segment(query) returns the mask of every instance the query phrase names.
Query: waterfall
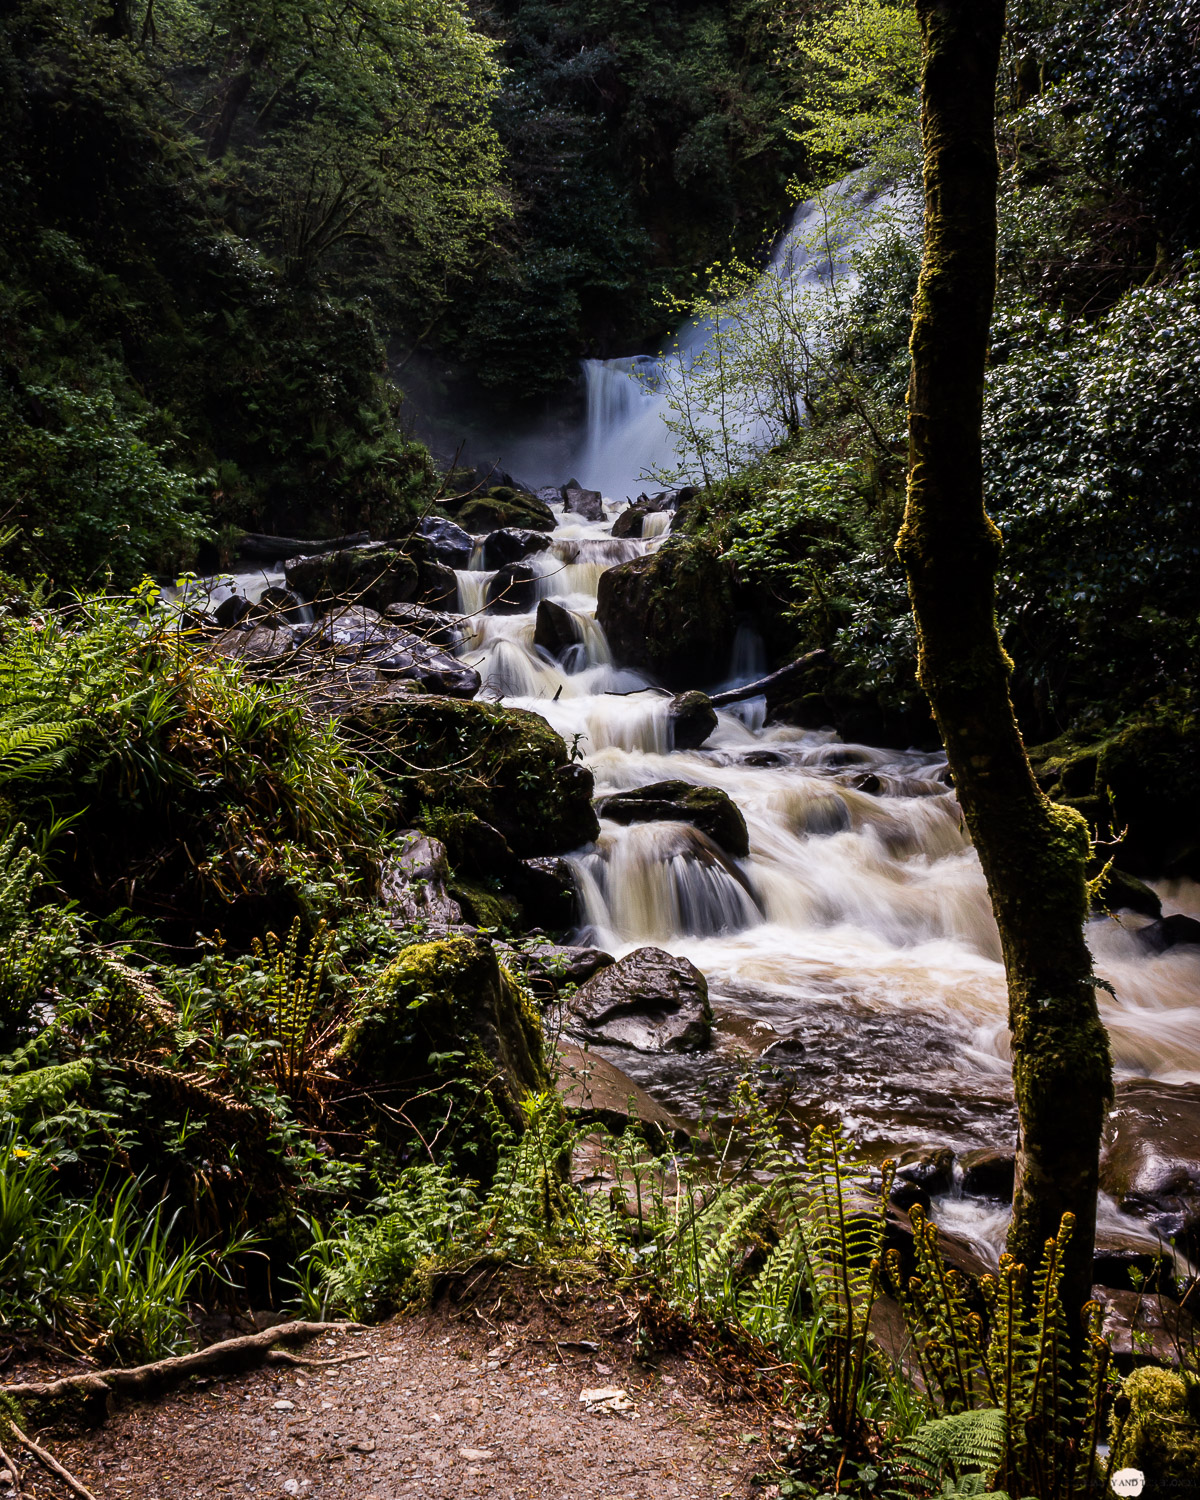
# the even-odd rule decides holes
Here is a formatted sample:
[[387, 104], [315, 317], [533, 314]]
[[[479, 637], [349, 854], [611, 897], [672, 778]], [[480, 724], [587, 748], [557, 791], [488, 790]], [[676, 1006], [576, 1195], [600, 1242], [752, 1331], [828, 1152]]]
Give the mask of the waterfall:
[[[678, 329], [658, 356], [639, 355], [583, 362], [587, 401], [585, 438], [571, 466], [584, 484], [612, 498], [632, 498], [658, 475], [695, 465], [694, 443], [672, 431], [668, 420], [682, 421], [668, 394], [679, 391], [702, 365], [718, 331], [729, 339], [734, 359], [758, 341], [753, 332], [742, 340], [736, 323], [743, 314], [755, 318], [754, 308], [782, 295], [790, 323], [805, 323], [805, 299], [827, 296], [835, 285], [842, 295], [855, 285], [854, 254], [887, 224], [915, 222], [914, 208], [897, 191], [869, 191], [860, 172], [853, 172], [829, 190], [799, 205], [756, 285], [711, 316], [691, 319]], [[721, 420], [736, 431], [738, 451], [764, 448], [784, 434], [765, 391], [743, 396]], [[703, 442], [721, 426], [716, 415], [691, 398], [685, 423]], [[797, 341], [795, 328], [784, 337]]]

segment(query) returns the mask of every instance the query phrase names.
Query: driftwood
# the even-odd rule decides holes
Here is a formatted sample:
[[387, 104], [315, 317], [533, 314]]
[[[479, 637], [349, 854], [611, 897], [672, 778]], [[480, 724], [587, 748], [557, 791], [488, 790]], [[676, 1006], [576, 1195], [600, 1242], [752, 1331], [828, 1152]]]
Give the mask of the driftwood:
[[308, 540], [251, 533], [247, 533], [240, 537], [237, 544], [237, 556], [245, 561], [278, 562], [302, 555], [310, 556], [319, 555], [365, 544], [370, 540], [369, 532], [364, 531], [332, 539]]
[[751, 684], [710, 696], [709, 701], [715, 709], [766, 694], [790, 683], [812, 670], [830, 665], [833, 659], [828, 652], [822, 649], [817, 649]]
[[293, 1364], [310, 1362], [276, 1349], [275, 1345], [302, 1343], [330, 1332], [354, 1331], [364, 1326], [353, 1322], [286, 1322], [256, 1333], [228, 1339], [184, 1355], [169, 1357], [140, 1366], [85, 1373], [46, 1382], [32, 1382], [4, 1387], [1, 1393], [51, 1421], [65, 1417], [91, 1425], [105, 1418], [109, 1397], [114, 1394], [131, 1399], [144, 1399], [161, 1394], [192, 1377], [237, 1373], [268, 1362]]

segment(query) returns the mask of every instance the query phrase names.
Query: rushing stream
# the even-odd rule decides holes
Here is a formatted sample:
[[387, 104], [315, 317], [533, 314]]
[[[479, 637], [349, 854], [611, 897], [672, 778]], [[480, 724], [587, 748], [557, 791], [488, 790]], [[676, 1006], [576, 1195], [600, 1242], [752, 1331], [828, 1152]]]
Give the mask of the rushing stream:
[[[577, 616], [582, 643], [564, 665], [534, 647], [535, 613], [483, 614], [488, 575], [477, 567], [459, 573], [459, 607], [472, 617], [473, 633], [460, 652], [483, 675], [483, 694], [540, 713], [587, 758], [600, 795], [671, 778], [718, 787], [739, 805], [750, 831], [750, 857], [732, 862], [687, 824], [663, 822], [625, 826], [603, 821], [599, 841], [571, 856], [581, 894], [586, 938], [618, 956], [647, 943], [690, 958], [708, 977], [717, 1023], [711, 1052], [654, 1056], [615, 1049], [605, 1054], [678, 1113], [695, 1118], [704, 1104], [720, 1106], [737, 1078], [757, 1067], [765, 1089], [789, 1087], [800, 1119], [842, 1121], [866, 1145], [929, 1143], [965, 1148], [1011, 1143], [1015, 1129], [1007, 1042], [1005, 989], [998, 939], [982, 876], [939, 754], [844, 745], [833, 732], [763, 724], [764, 703], [752, 700], [719, 714], [719, 726], [701, 751], [673, 751], [665, 695], [635, 672], [617, 667], [594, 617], [598, 579], [604, 569], [662, 544], [660, 538], [614, 540], [607, 519], [591, 523], [561, 513], [550, 550], [526, 559], [538, 574], [537, 598], [554, 598]], [[1134, 934], [1146, 918], [1123, 914], [1091, 922], [1088, 932], [1098, 971], [1115, 993], [1099, 992], [1119, 1074], [1177, 1082], [1200, 1080], [1200, 954], [1192, 947], [1150, 955]], [[1005, 1212], [952, 1196], [936, 1205], [942, 1220], [993, 1254], [1003, 1232]], [[732, 680], [751, 681], [759, 667], [753, 637], [742, 636], [729, 667]], [[1194, 886], [1162, 891], [1165, 910], [1197, 910], [1199, 891]], [[1105, 1201], [1101, 1220], [1144, 1239], [1146, 1230]], [[780, 1038], [792, 1044], [759, 1059]]]

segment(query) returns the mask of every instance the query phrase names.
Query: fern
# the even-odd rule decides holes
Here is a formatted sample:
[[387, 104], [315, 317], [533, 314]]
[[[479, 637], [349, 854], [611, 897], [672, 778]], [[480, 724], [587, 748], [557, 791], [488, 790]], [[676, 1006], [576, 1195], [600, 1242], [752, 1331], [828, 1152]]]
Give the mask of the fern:
[[957, 1482], [968, 1474], [981, 1476], [993, 1482], [1003, 1465], [1008, 1441], [1008, 1429], [1004, 1412], [997, 1408], [978, 1408], [948, 1415], [926, 1423], [910, 1435], [903, 1447], [926, 1482], [932, 1487], [940, 1487], [947, 1478]]
[[253, 951], [267, 973], [266, 996], [279, 1049], [275, 1056], [276, 1071], [282, 1086], [292, 1094], [302, 1089], [312, 1058], [313, 1030], [325, 966], [333, 940], [323, 920], [319, 923], [304, 960], [300, 955], [301, 919], [294, 919], [286, 944], [281, 947], [275, 933], [268, 933], [264, 943], [254, 939]]

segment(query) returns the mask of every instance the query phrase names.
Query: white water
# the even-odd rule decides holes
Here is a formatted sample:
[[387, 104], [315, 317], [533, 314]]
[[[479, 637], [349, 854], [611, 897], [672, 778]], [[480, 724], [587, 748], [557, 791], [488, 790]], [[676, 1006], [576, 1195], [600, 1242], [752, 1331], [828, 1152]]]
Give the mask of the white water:
[[[958, 1150], [1014, 1140], [1004, 975], [985, 883], [938, 754], [844, 745], [833, 732], [761, 725], [762, 701], [719, 713], [719, 727], [701, 751], [672, 750], [666, 696], [637, 673], [616, 667], [595, 618], [596, 583], [604, 567], [662, 545], [658, 538], [613, 542], [604, 523], [564, 517], [549, 551], [533, 557], [539, 594], [574, 612], [582, 639], [565, 664], [534, 647], [535, 614], [481, 614], [487, 573], [460, 572], [460, 605], [474, 616], [472, 637], [460, 651], [483, 675], [485, 694], [542, 714], [569, 744], [576, 743], [594, 773], [597, 796], [670, 778], [721, 788], [741, 807], [750, 834], [750, 857], [734, 862], [686, 824], [664, 822], [625, 827], [604, 821], [598, 843], [571, 855], [585, 912], [583, 937], [619, 955], [648, 942], [692, 959], [707, 975], [717, 1020], [713, 1052], [693, 1057], [614, 1054], [614, 1060], [676, 1109], [689, 1114], [726, 1096], [731, 1083], [777, 1037], [799, 1034], [806, 1050], [790, 1079], [802, 1118], [841, 1120], [867, 1144], [946, 1143]], [[1144, 919], [1126, 914], [1091, 922], [1088, 933], [1098, 971], [1116, 993], [1098, 992], [1119, 1076], [1146, 1076], [1170, 1082], [1200, 1080], [1200, 956], [1194, 948], [1149, 955], [1133, 935]], [[948, 1221], [981, 1245], [997, 1247], [1004, 1215], [957, 1199], [942, 1206]], [[751, 681], [762, 668], [761, 644], [747, 632], [735, 647], [729, 677]], [[1198, 910], [1196, 886], [1169, 891], [1168, 909]], [[1146, 1232], [1105, 1203], [1104, 1214], [1129, 1232]]]
[[[894, 191], [876, 196], [860, 190], [860, 174], [854, 172], [822, 196], [800, 204], [754, 289], [719, 314], [685, 322], [657, 357], [642, 355], [583, 362], [586, 390], [586, 430], [581, 447], [569, 465], [585, 485], [617, 499], [634, 497], [657, 477], [695, 466], [690, 443], [672, 431], [668, 421], [679, 421], [678, 395], [710, 351], [719, 322], [735, 348], [743, 337], [737, 326], [741, 306], [752, 326], [756, 320], [750, 309], [768, 286], [781, 296], [798, 322], [804, 322], [803, 301], [825, 295], [836, 285], [841, 296], [851, 291], [855, 283], [853, 252], [874, 237], [882, 223], [912, 218], [912, 211]], [[752, 395], [748, 406], [735, 411], [727, 404], [723, 423], [740, 448], [766, 448], [783, 434], [767, 407]], [[715, 412], [692, 407], [688, 419], [699, 434], [714, 434], [722, 425]]]

